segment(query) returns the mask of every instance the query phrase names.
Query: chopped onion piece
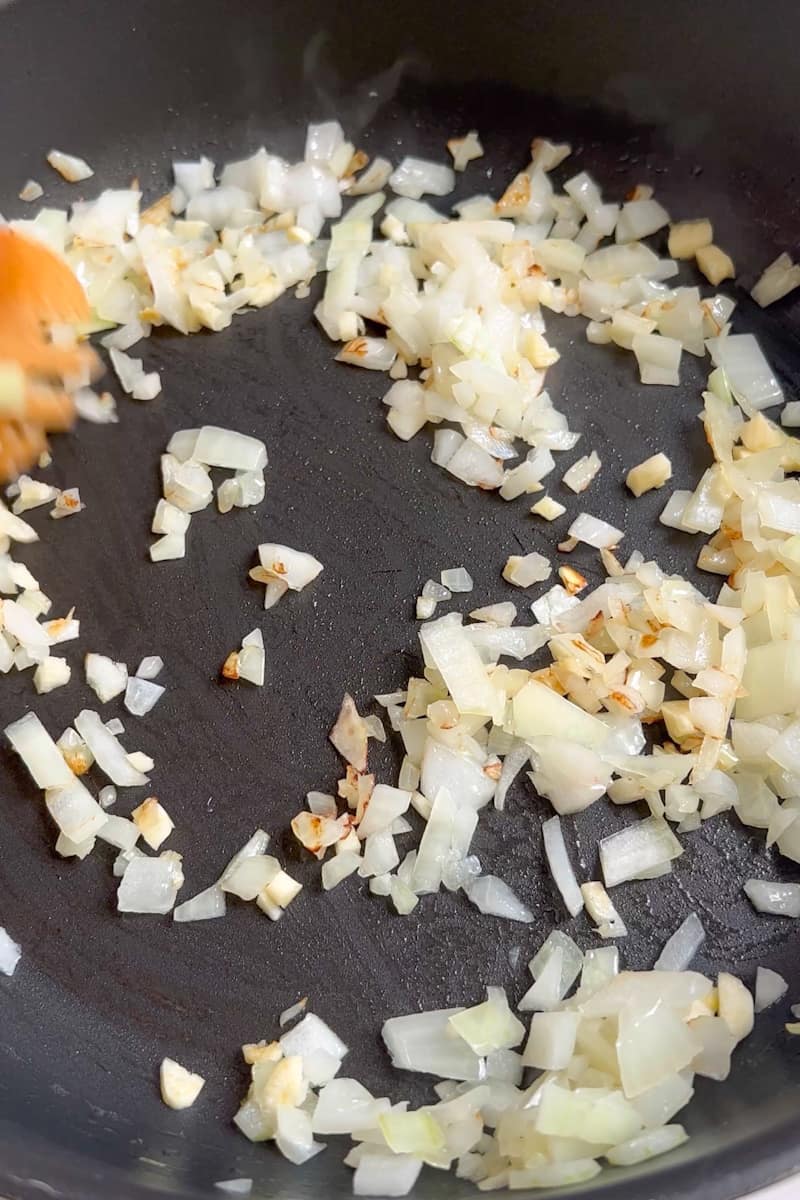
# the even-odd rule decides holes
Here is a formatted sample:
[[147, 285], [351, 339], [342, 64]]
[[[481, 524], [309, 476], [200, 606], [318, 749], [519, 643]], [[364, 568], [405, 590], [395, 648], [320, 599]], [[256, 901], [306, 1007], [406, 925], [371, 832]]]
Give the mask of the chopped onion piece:
[[583, 511], [573, 522], [568, 531], [568, 536], [598, 549], [614, 549], [622, 539], [624, 535], [622, 531], [599, 519]]
[[577, 494], [586, 490], [601, 469], [601, 461], [596, 452], [592, 451], [590, 455], [580, 458], [565, 472], [562, 482]]
[[668, 1125], [641, 1133], [607, 1151], [605, 1156], [608, 1162], [618, 1166], [633, 1166], [670, 1151], [685, 1143], [689, 1139], [685, 1129], [680, 1125]]
[[636, 1111], [620, 1091], [611, 1091], [596, 1097], [589, 1092], [569, 1091], [550, 1079], [541, 1089], [534, 1126], [539, 1133], [554, 1136], [574, 1136], [578, 1130], [583, 1141], [595, 1144], [617, 1143], [632, 1136], [641, 1129], [641, 1121]]
[[4, 732], [16, 753], [21, 757], [37, 786], [42, 789], [72, 787], [75, 778], [56, 744], [51, 738], [38, 717], [33, 712], [26, 715], [6, 727]]
[[517, 737], [526, 740], [551, 737], [575, 742], [588, 748], [598, 747], [604, 743], [608, 736], [608, 729], [602, 722], [550, 688], [532, 677], [515, 695], [512, 702], [513, 732]]
[[74, 724], [76, 729], [88, 746], [101, 770], [118, 786], [137, 786], [148, 783], [147, 775], [132, 766], [127, 755], [115, 736], [108, 731], [98, 714], [90, 710], [82, 710], [75, 719]]
[[323, 568], [322, 564], [310, 554], [294, 550], [282, 545], [267, 543], [258, 546], [260, 567], [251, 572], [251, 577], [267, 583], [274, 581], [292, 590], [299, 591], [319, 575]]
[[393, 904], [399, 915], [407, 915], [419, 904], [419, 898], [404, 881], [394, 875], [390, 880], [390, 896]]
[[108, 656], [93, 653], [86, 653], [85, 660], [86, 681], [102, 703], [106, 703], [125, 690], [128, 680], [128, 670], [126, 664], [112, 661]]
[[550, 497], [545, 496], [531, 506], [530, 510], [532, 514], [538, 515], [549, 521], [553, 521], [563, 514], [566, 510], [565, 506]]
[[706, 346], [715, 365], [724, 371], [726, 380], [737, 399], [758, 411], [781, 403], [784, 398], [783, 392], [755, 337], [751, 334], [738, 334], [707, 339]]
[[355, 196], [372, 194], [379, 191], [386, 185], [392, 172], [392, 164], [387, 160], [377, 156], [370, 164], [347, 189], [347, 194]]
[[35, 480], [24, 474], [19, 476], [17, 483], [19, 489], [12, 507], [12, 513], [16, 515], [49, 502], [57, 498], [58, 494], [58, 489], [43, 482]]
[[493, 995], [485, 1002], [474, 1007], [461, 1010], [449, 1018], [448, 1027], [466, 1041], [477, 1055], [483, 1056], [500, 1049], [507, 1049], [519, 1045], [524, 1036], [525, 1030], [523, 1025], [510, 1010], [503, 990], [499, 989], [501, 998], [496, 999]]
[[681, 971], [686, 969], [693, 960], [706, 937], [705, 931], [696, 913], [691, 913], [667, 941], [654, 965], [654, 970], [671, 971]]
[[67, 684], [71, 677], [71, 670], [65, 659], [57, 657], [50, 656], [39, 664], [34, 673], [34, 686], [38, 694], [45, 694]]
[[554, 816], [543, 823], [542, 827], [546, 854], [550, 871], [571, 916], [576, 916], [582, 909], [584, 905], [583, 897], [568, 856], [559, 817]]
[[[288, 1056], [296, 1055], [307, 1060], [320, 1053], [324, 1053], [339, 1062], [348, 1054], [348, 1046], [314, 1013], [309, 1013], [292, 1028], [281, 1036], [280, 1044], [284, 1054]], [[328, 1080], [316, 1080], [308, 1073], [308, 1063], [306, 1060], [305, 1073], [313, 1087]]]
[[735, 277], [735, 269], [734, 264], [730, 256], [718, 247], [712, 244], [708, 244], [697, 248], [695, 254], [697, 265], [701, 272], [713, 286], [718, 286], [723, 280]]
[[626, 485], [636, 498], [648, 491], [662, 487], [672, 477], [672, 467], [669, 458], [662, 453], [658, 453], [645, 460], [636, 466], [630, 469], [626, 477]]
[[212, 919], [226, 915], [225, 893], [219, 885], [215, 884], [199, 893], [190, 899], [173, 908], [173, 920], [181, 922]]
[[671, 258], [684, 260], [694, 258], [698, 250], [711, 244], [713, 239], [713, 231], [711, 223], [708, 219], [701, 219], [680, 221], [670, 226], [668, 245], [668, 252]]
[[655, 816], [633, 824], [600, 842], [600, 858], [606, 887], [616, 886], [622, 882], [640, 877], [647, 872], [666, 865], [683, 853], [683, 848], [665, 821]]
[[178, 1110], [189, 1108], [196, 1100], [206, 1081], [200, 1076], [190, 1072], [175, 1061], [169, 1058], [163, 1058], [160, 1068], [160, 1085], [163, 1102], [169, 1107]]
[[159, 656], [146, 656], [140, 662], [135, 673], [138, 678], [147, 680], [151, 680], [157, 677], [163, 668], [164, 664], [163, 659]]
[[744, 890], [756, 911], [793, 918], [800, 918], [800, 884], [785, 883], [778, 881], [773, 882], [751, 879], [744, 884]]
[[363, 720], [358, 713], [354, 699], [346, 692], [337, 720], [329, 735], [330, 740], [340, 755], [358, 771], [362, 773], [366, 771], [368, 748], [367, 731]]
[[0, 972], [8, 977], [13, 976], [21, 956], [21, 948], [10, 936], [4, 928], [0, 926]]
[[433, 600], [437, 603], [451, 598], [451, 591], [444, 585], [429, 578], [423, 586], [421, 595], [423, 599]]
[[[625, 1096], [632, 1099], [661, 1084], [671, 1076], [689, 1066], [701, 1048], [700, 1039], [681, 1018], [680, 1014], [663, 999], [657, 999], [647, 1007], [642, 994], [619, 1012], [619, 1031], [616, 1045], [620, 1076]], [[602, 997], [605, 992], [596, 994]], [[621, 975], [618, 980], [626, 978]]]
[[394, 346], [386, 339], [375, 337], [360, 336], [347, 341], [336, 356], [337, 361], [371, 370], [384, 371], [390, 370], [397, 356], [397, 352]]
[[424, 625], [420, 632], [420, 641], [426, 661], [439, 670], [459, 712], [489, 716], [497, 710], [497, 695], [478, 652], [469, 639], [460, 622], [454, 622], [449, 616]]
[[523, 1058], [524, 1065], [542, 1070], [560, 1071], [567, 1067], [573, 1055], [579, 1024], [581, 1019], [579, 1013], [537, 1011], [533, 1016]]
[[204, 426], [198, 429], [183, 430], [173, 435], [167, 447], [167, 453], [172, 454], [182, 462], [192, 459], [206, 466], [249, 472], [261, 470], [267, 465], [267, 453], [264, 443], [259, 439], [228, 429], [215, 426]]
[[447, 146], [453, 158], [453, 166], [456, 171], [461, 172], [465, 170], [468, 163], [483, 156], [484, 152], [477, 130], [470, 130], [464, 137], [448, 139]]
[[523, 904], [504, 881], [493, 875], [486, 875], [478, 878], [464, 889], [470, 901], [483, 913], [526, 923], [533, 922], [533, 914], [529, 908]]
[[762, 308], [767, 306], [784, 297], [800, 285], [800, 265], [794, 264], [788, 254], [784, 252], [777, 257], [764, 271], [751, 291], [751, 295]]
[[449, 194], [455, 186], [455, 176], [453, 170], [449, 167], [426, 160], [412, 157], [405, 157], [389, 177], [388, 181], [393, 191], [400, 195], [417, 200], [424, 194], [443, 196]]
[[681, 342], [676, 339], [649, 332], [635, 333], [632, 339], [631, 346], [639, 364], [641, 383], [646, 384], [656, 384], [676, 386], [680, 383], [679, 369], [682, 350]]
[[149, 797], [131, 813], [132, 820], [150, 848], [157, 851], [175, 827], [169, 816], [156, 797]]
[[176, 533], [171, 533], [163, 536], [150, 546], [149, 552], [151, 560], [155, 562], [172, 560], [184, 557], [186, 552], [185, 535]]
[[615, 238], [617, 243], [635, 242], [651, 235], [669, 223], [669, 214], [655, 199], [635, 199], [623, 205], [616, 223]]
[[381, 1197], [400, 1197], [408, 1195], [414, 1187], [423, 1165], [422, 1159], [408, 1154], [381, 1153], [378, 1149], [364, 1154], [358, 1162], [353, 1181], [353, 1191], [356, 1196]]
[[782, 976], [771, 969], [759, 966], [756, 975], [755, 1000], [755, 1012], [760, 1013], [780, 1000], [788, 992], [788, 984]]
[[411, 792], [380, 784], [374, 787], [366, 811], [358, 827], [358, 835], [362, 840], [374, 834], [387, 830], [394, 820], [408, 809], [411, 799]]
[[516, 618], [517, 614], [516, 606], [511, 602], [502, 602], [471, 611], [469, 615], [473, 620], [490, 623], [505, 628], [510, 627]]
[[739, 979], [731, 974], [721, 973], [717, 980], [719, 1016], [727, 1026], [730, 1032], [738, 1042], [749, 1036], [754, 1026], [754, 1003], [752, 994]]
[[461, 566], [456, 568], [446, 569], [441, 571], [441, 583], [450, 592], [463, 593], [472, 591], [474, 586], [472, 578], [467, 570]]
[[588, 882], [581, 885], [581, 891], [588, 914], [599, 925], [596, 931], [602, 938], [627, 937], [627, 928], [602, 884], [598, 882]]
[[180, 864], [180, 856], [170, 852], [164, 852], [159, 858], [137, 857], [131, 861], [122, 877], [117, 894], [117, 907], [120, 912], [163, 914], [170, 912], [173, 908], [178, 890], [183, 886], [183, 877]]
[[478, 1082], [482, 1076], [482, 1062], [467, 1043], [460, 1038], [448, 1036], [449, 1018], [462, 1010], [455, 1008], [435, 1011], [429, 1011], [391, 1018], [383, 1024], [382, 1037], [395, 1067], [451, 1079]]
[[107, 809], [115, 803], [117, 798], [117, 793], [116, 788], [112, 785], [108, 785], [100, 789], [97, 797], [102, 808]]
[[73, 183], [80, 182], [92, 176], [95, 172], [84, 159], [53, 148], [47, 155], [47, 162], [67, 181]]
[[514, 585], [523, 588], [548, 579], [552, 572], [552, 567], [549, 561], [537, 551], [524, 556], [513, 555], [508, 558], [502, 572], [504, 580]]
[[44, 190], [38, 182], [32, 179], [28, 179], [18, 195], [20, 199], [26, 202], [32, 202], [39, 198], [44, 194]]
[[361, 864], [361, 858], [357, 853], [349, 852], [343, 852], [323, 864], [322, 871], [322, 886], [325, 891], [331, 890], [348, 877], [357, 871]]

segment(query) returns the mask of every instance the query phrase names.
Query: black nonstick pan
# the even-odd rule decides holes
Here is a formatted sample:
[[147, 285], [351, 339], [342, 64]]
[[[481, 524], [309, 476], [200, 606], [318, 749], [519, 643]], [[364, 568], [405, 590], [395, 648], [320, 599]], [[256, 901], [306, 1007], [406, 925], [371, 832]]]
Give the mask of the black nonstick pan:
[[[417, 1080], [392, 1074], [378, 1033], [386, 1016], [478, 1000], [486, 983], [503, 984], [517, 1000], [527, 984], [508, 956], [519, 945], [524, 963], [554, 925], [591, 945], [586, 917], [567, 922], [544, 865], [539, 827], [549, 806], [518, 784], [505, 813], [484, 815], [475, 850], [537, 913], [528, 928], [478, 914], [459, 893], [429, 897], [404, 919], [347, 885], [323, 896], [316, 864], [303, 861], [287, 827], [306, 790], [333, 785], [339, 764], [325, 736], [346, 688], [361, 701], [402, 684], [417, 652], [411, 599], [444, 566], [466, 564], [477, 580], [472, 605], [509, 597], [498, 567], [518, 547], [553, 554], [552, 540], [519, 507], [465, 487], [430, 465], [427, 434], [403, 445], [385, 429], [381, 377], [337, 365], [305, 302], [288, 295], [218, 334], [186, 338], [160, 331], [144, 346], [148, 368], [162, 372], [163, 395], [147, 405], [120, 399], [121, 423], [56, 439], [51, 481], [80, 488], [87, 511], [61, 524], [33, 515], [43, 539], [24, 555], [60, 612], [75, 603], [83, 626], [71, 685], [34, 703], [48, 729], [59, 731], [90, 698], [81, 680], [80, 655], [93, 649], [133, 663], [150, 652], [165, 658], [165, 700], [134, 728], [137, 743], [157, 760], [156, 789], [175, 819], [190, 895], [216, 877], [220, 864], [261, 824], [307, 889], [282, 922], [271, 924], [252, 906], [238, 906], [224, 921], [186, 925], [115, 913], [110, 847], [77, 865], [54, 856], [49, 823], [22, 766], [5, 747], [0, 753], [0, 921], [24, 947], [15, 978], [0, 977], [0, 1195], [11, 1200], [139, 1200], [214, 1196], [214, 1180], [252, 1176], [255, 1196], [283, 1200], [350, 1195], [351, 1177], [336, 1146], [296, 1170], [269, 1147], [248, 1144], [230, 1124], [246, 1082], [239, 1045], [277, 1034], [277, 1014], [303, 994], [351, 1047], [347, 1070], [376, 1092], [423, 1102], [431, 1094]], [[17, 192], [27, 177], [46, 179], [46, 201], [60, 205], [137, 176], [153, 199], [166, 189], [171, 159], [205, 153], [222, 163], [266, 144], [293, 159], [301, 157], [305, 122], [337, 116], [357, 145], [395, 159], [407, 152], [444, 160], [446, 138], [478, 127], [487, 155], [470, 169], [458, 195], [495, 191], [525, 163], [532, 135], [571, 141], [575, 169], [587, 168], [615, 198], [648, 181], [674, 216], [708, 216], [737, 263], [738, 328], [755, 331], [792, 400], [800, 373], [800, 299], [757, 310], [746, 289], [781, 249], [800, 250], [800, 108], [796, 64], [800, 11], [794, 3], [507, 3], [503, 5], [234, 0], [21, 0], [0, 9], [0, 212], [23, 215]], [[784, 1034], [781, 1006], [762, 1015], [727, 1084], [702, 1083], [685, 1119], [693, 1138], [677, 1152], [632, 1171], [612, 1170], [566, 1195], [611, 1200], [731, 1200], [800, 1168], [800, 1047]], [[623, 471], [657, 449], [673, 456], [676, 487], [688, 486], [707, 459], [697, 414], [704, 367], [685, 355], [680, 389], [638, 387], [630, 359], [586, 345], [579, 322], [551, 320], [552, 339], [565, 353], [549, 379], [556, 401], [585, 439], [570, 458], [596, 447], [605, 463], [601, 514], [665, 566], [691, 574], [696, 545], [656, 524], [663, 495], [625, 500]], [[800, 963], [793, 923], [754, 915], [740, 888], [749, 875], [800, 880], [799, 870], [726, 815], [686, 838], [688, 849], [669, 878], [627, 885], [625, 965], [649, 968], [665, 939], [693, 908], [709, 933], [697, 968], [734, 970], [751, 983], [759, 962], [781, 971], [800, 1002]], [[264, 438], [271, 457], [264, 505], [223, 517], [210, 509], [193, 524], [187, 558], [155, 568], [145, 559], [150, 515], [158, 495], [158, 457], [173, 430], [208, 421]], [[267, 615], [246, 576], [256, 544], [269, 539], [312, 550], [327, 568], [316, 584]], [[218, 664], [255, 624], [266, 634], [268, 685], [261, 690], [220, 686]], [[158, 1098], [157, 1067], [168, 1054], [208, 1077], [201, 1103], [185, 1113], [169, 1112]], [[575, 818], [573, 851], [593, 870], [598, 839], [631, 818], [603, 803]], [[97, 177], [75, 188], [60, 181], [42, 161], [52, 145], [87, 157]], [[2, 725], [34, 706], [29, 673], [0, 679]], [[420, 1200], [477, 1195], [455, 1177], [426, 1170], [413, 1194]], [[377, 761], [387, 780], [394, 761], [388, 748]]]

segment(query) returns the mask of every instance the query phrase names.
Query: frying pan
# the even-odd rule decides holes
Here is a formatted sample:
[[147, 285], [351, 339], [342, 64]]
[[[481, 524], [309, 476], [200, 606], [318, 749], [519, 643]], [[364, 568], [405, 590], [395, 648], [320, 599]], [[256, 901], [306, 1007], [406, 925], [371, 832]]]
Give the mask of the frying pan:
[[[464, 487], [430, 465], [427, 434], [402, 445], [386, 431], [379, 401], [384, 379], [338, 365], [311, 317], [314, 295], [239, 317], [227, 332], [184, 338], [162, 330], [143, 346], [147, 368], [162, 371], [163, 395], [149, 405], [120, 400], [121, 423], [57, 439], [50, 481], [80, 488], [87, 511], [57, 525], [34, 513], [43, 539], [24, 554], [60, 613], [75, 603], [83, 625], [70, 686], [35, 701], [45, 725], [57, 734], [90, 699], [81, 680], [80, 656], [91, 649], [134, 663], [147, 652], [164, 656], [167, 695], [146, 719], [125, 718], [129, 743], [155, 756], [154, 785], [178, 824], [171, 844], [184, 855], [188, 895], [204, 886], [259, 824], [307, 888], [281, 923], [269, 924], [253, 906], [238, 906], [222, 921], [188, 925], [115, 913], [110, 847], [77, 864], [54, 857], [51, 831], [20, 763], [1, 750], [0, 921], [24, 947], [15, 978], [0, 980], [0, 1194], [13, 1200], [141, 1200], [214, 1196], [213, 1181], [250, 1175], [256, 1196], [283, 1200], [350, 1195], [351, 1177], [336, 1146], [296, 1170], [269, 1147], [249, 1145], [229, 1124], [246, 1084], [239, 1044], [277, 1034], [276, 1014], [303, 994], [351, 1046], [347, 1069], [375, 1092], [422, 1103], [432, 1095], [424, 1081], [391, 1073], [378, 1033], [386, 1016], [478, 1000], [486, 983], [503, 984], [517, 1000], [526, 984], [508, 956], [518, 946], [523, 964], [554, 925], [591, 944], [586, 918], [567, 921], [544, 866], [539, 827], [548, 807], [524, 785], [513, 790], [505, 814], [483, 814], [474, 849], [537, 913], [530, 928], [478, 914], [459, 893], [426, 897], [410, 917], [398, 918], [352, 882], [323, 897], [316, 864], [304, 861], [286, 830], [307, 789], [332, 786], [339, 766], [325, 735], [346, 688], [360, 700], [401, 685], [417, 659], [411, 597], [444, 566], [467, 565], [477, 581], [469, 606], [511, 597], [498, 568], [518, 548], [553, 553], [553, 540], [517, 506]], [[28, 175], [46, 182], [46, 202], [62, 205], [138, 176], [149, 197], [164, 192], [171, 159], [206, 153], [220, 162], [262, 145], [300, 158], [306, 120], [338, 116], [357, 145], [395, 159], [407, 152], [444, 160], [446, 137], [478, 127], [487, 156], [469, 168], [458, 195], [497, 190], [522, 165], [533, 134], [572, 141], [575, 169], [587, 168], [615, 198], [645, 180], [675, 216], [709, 216], [747, 286], [780, 249], [798, 250], [798, 107], [795, 57], [800, 11], [789, 3], [668, 4], [460, 3], [448, 10], [421, 3], [135, 0], [27, 0], [0, 10], [0, 206], [7, 217], [23, 214], [15, 195]], [[557, 1195], [620, 1200], [731, 1200], [800, 1166], [800, 1051], [782, 1031], [782, 1006], [763, 1014], [726, 1084], [701, 1083], [686, 1117], [692, 1140], [674, 1154]], [[597, 511], [668, 568], [691, 574], [696, 545], [656, 524], [663, 497], [624, 498], [625, 469], [660, 448], [673, 456], [676, 487], [688, 486], [707, 459], [697, 414], [704, 363], [684, 362], [680, 389], [637, 386], [630, 357], [586, 345], [580, 323], [553, 318], [548, 325], [563, 356], [550, 378], [556, 402], [585, 437], [564, 465], [594, 446], [605, 464], [593, 498]], [[686, 838], [687, 851], [668, 878], [625, 886], [625, 965], [650, 968], [663, 941], [691, 909], [699, 913], [709, 935], [697, 968], [734, 970], [751, 983], [758, 962], [781, 971], [800, 1000], [800, 967], [791, 923], [752, 914], [740, 888], [749, 875], [797, 880], [798, 868], [763, 846], [763, 838], [723, 815]], [[154, 567], [146, 559], [149, 517], [158, 494], [158, 456], [173, 430], [207, 421], [264, 437], [271, 457], [264, 505], [223, 517], [209, 509], [193, 521], [187, 559]], [[245, 573], [259, 540], [286, 542], [314, 552], [327, 568], [316, 584], [267, 615]], [[739, 329], [753, 329], [793, 399], [800, 359], [800, 302], [789, 299], [763, 314], [736, 285]], [[219, 685], [218, 664], [254, 625], [265, 630], [269, 678], [264, 690]], [[209, 1079], [200, 1101], [184, 1114], [164, 1109], [157, 1092], [157, 1064], [169, 1054]], [[570, 822], [571, 850], [585, 872], [596, 872], [596, 841], [633, 816], [601, 803]], [[97, 177], [78, 188], [63, 184], [42, 162], [51, 145], [89, 158]], [[33, 707], [29, 674], [2, 679], [2, 724]], [[456, 1199], [477, 1193], [450, 1175], [424, 1171], [414, 1196]], [[397, 765], [390, 746], [374, 759], [384, 780]]]

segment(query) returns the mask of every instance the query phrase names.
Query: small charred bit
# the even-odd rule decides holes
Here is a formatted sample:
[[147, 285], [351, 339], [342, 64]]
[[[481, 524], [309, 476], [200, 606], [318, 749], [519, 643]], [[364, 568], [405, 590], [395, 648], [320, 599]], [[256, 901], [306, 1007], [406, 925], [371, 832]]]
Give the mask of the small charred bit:
[[224, 678], [231, 680], [239, 680], [239, 651], [233, 651], [227, 657], [221, 669], [221, 673]]
[[587, 580], [576, 568], [566, 565], [558, 568], [558, 574], [566, 591], [571, 595], [575, 595], [587, 586]]

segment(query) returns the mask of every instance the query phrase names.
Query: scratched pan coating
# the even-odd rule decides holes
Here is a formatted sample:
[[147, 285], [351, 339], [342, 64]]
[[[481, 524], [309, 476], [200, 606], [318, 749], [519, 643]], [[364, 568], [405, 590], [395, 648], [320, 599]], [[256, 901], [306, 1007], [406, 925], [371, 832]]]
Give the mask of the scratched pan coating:
[[[275, 1034], [277, 1014], [303, 994], [352, 1047], [346, 1069], [377, 1093], [424, 1101], [428, 1084], [390, 1071], [378, 1032], [387, 1015], [478, 1000], [485, 983], [503, 984], [516, 1001], [526, 987], [524, 966], [512, 971], [508, 952], [519, 946], [523, 965], [554, 924], [591, 946], [586, 917], [567, 922], [544, 865], [539, 828], [548, 806], [518, 784], [504, 814], [483, 813], [474, 849], [536, 912], [529, 928], [478, 914], [460, 894], [425, 897], [411, 917], [399, 918], [352, 880], [323, 898], [316, 864], [303, 861], [285, 829], [308, 788], [333, 788], [339, 765], [325, 735], [346, 687], [360, 700], [401, 685], [418, 658], [411, 597], [444, 566], [467, 565], [477, 581], [468, 606], [521, 596], [498, 579], [506, 554], [522, 549], [551, 553], [565, 522], [543, 529], [518, 505], [467, 489], [430, 465], [427, 432], [404, 445], [387, 433], [380, 401], [385, 379], [338, 365], [310, 315], [317, 293], [238, 318], [227, 332], [185, 338], [161, 331], [141, 348], [148, 368], [161, 370], [164, 394], [148, 405], [121, 399], [118, 427], [82, 426], [77, 437], [59, 438], [48, 480], [81, 489], [87, 511], [55, 527], [42, 509], [32, 517], [43, 539], [22, 554], [60, 611], [77, 605], [82, 640], [67, 649], [74, 681], [34, 706], [54, 733], [94, 699], [81, 682], [80, 656], [91, 648], [135, 664], [144, 653], [164, 656], [166, 697], [143, 721], [125, 716], [127, 745], [154, 753], [153, 786], [177, 822], [171, 846], [184, 854], [187, 897], [214, 880], [221, 863], [261, 824], [306, 890], [281, 923], [268, 923], [253, 906], [232, 905], [226, 920], [188, 925], [115, 913], [110, 847], [77, 864], [56, 859], [43, 807], [18, 760], [0, 750], [0, 919], [24, 947], [14, 980], [0, 980], [0, 1195], [15, 1200], [137, 1200], [213, 1196], [213, 1180], [251, 1175], [256, 1196], [284, 1200], [350, 1195], [351, 1176], [335, 1146], [299, 1170], [269, 1148], [249, 1145], [229, 1124], [247, 1080], [238, 1045]], [[138, 176], [149, 197], [165, 190], [170, 159], [205, 152], [220, 162], [267, 144], [293, 158], [301, 156], [305, 121], [336, 116], [370, 153], [443, 156], [446, 137], [478, 126], [487, 152], [459, 183], [459, 196], [493, 190], [524, 164], [531, 134], [567, 138], [576, 149], [569, 170], [587, 168], [615, 198], [645, 179], [675, 215], [709, 216], [747, 284], [780, 249], [798, 250], [796, 78], [790, 52], [800, 26], [793, 6], [728, 4], [723, 37], [716, 7], [673, 4], [661, 14], [635, 6], [506, 5], [491, 26], [479, 5], [461, 3], [453, 19], [421, 5], [249, 4], [242, 0], [111, 4], [31, 0], [0, 10], [0, 212], [21, 215], [15, 195], [28, 175], [46, 182], [46, 201], [61, 204]], [[658, 449], [673, 456], [676, 487], [689, 486], [707, 459], [697, 415], [704, 365], [685, 355], [680, 389], [640, 388], [631, 357], [585, 344], [581, 321], [549, 320], [562, 359], [548, 378], [556, 402], [585, 438], [558, 466], [595, 447], [605, 466], [586, 503], [668, 567], [691, 574], [696, 544], [655, 524], [663, 493], [630, 502], [621, 486], [625, 469]], [[590, 1184], [558, 1195], [637, 1200], [729, 1200], [797, 1165], [800, 1056], [783, 1034], [781, 1007], [760, 1018], [726, 1085], [700, 1083], [686, 1120], [693, 1137], [679, 1152], [628, 1173], [610, 1169]], [[698, 911], [709, 935], [696, 966], [711, 973], [728, 966], [751, 982], [759, 961], [782, 972], [800, 1001], [800, 972], [793, 924], [753, 914], [740, 889], [748, 875], [800, 879], [798, 868], [763, 847], [763, 837], [723, 816], [684, 838], [687, 850], [668, 879], [627, 885], [618, 897], [631, 933], [621, 948], [627, 966], [645, 969], [688, 910]], [[223, 517], [210, 509], [193, 520], [186, 560], [152, 567], [146, 559], [149, 517], [158, 495], [158, 456], [173, 430], [206, 421], [263, 437], [270, 455], [264, 504]], [[246, 573], [259, 540], [284, 541], [316, 553], [326, 568], [315, 584], [266, 615]], [[762, 314], [736, 286], [739, 328], [757, 331], [788, 392], [797, 396], [799, 302], [786, 301]], [[265, 630], [268, 682], [262, 690], [219, 685], [217, 665], [254, 625]], [[567, 824], [571, 851], [584, 873], [597, 874], [596, 841], [635, 816], [602, 802]], [[157, 1063], [168, 1054], [208, 1077], [200, 1102], [184, 1114], [165, 1110], [157, 1095]], [[51, 145], [87, 156], [97, 177], [76, 189], [61, 183], [42, 161]], [[29, 673], [0, 680], [2, 724], [35, 705]], [[448, 1174], [425, 1171], [413, 1195], [422, 1200], [478, 1194]], [[389, 747], [373, 757], [386, 780], [398, 762]], [[575, 562], [593, 573], [593, 559], [576, 551]]]

